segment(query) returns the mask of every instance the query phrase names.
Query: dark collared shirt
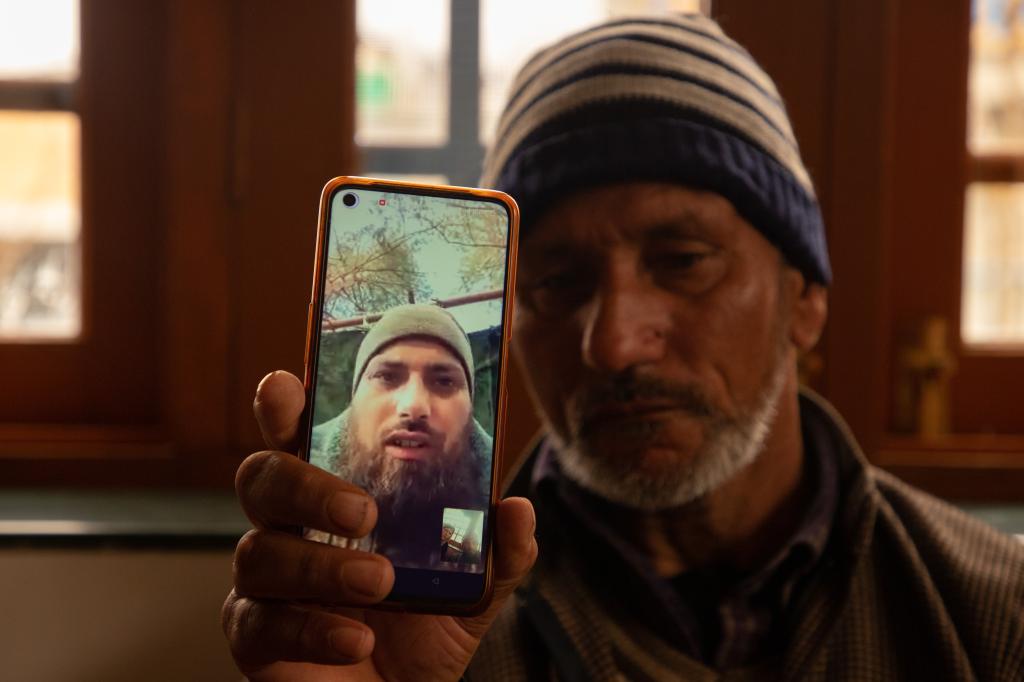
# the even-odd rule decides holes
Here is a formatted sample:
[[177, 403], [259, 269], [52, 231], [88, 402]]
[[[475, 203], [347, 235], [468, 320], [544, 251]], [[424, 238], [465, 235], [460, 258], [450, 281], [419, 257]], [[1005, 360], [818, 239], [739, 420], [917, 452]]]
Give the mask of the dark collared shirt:
[[531, 480], [540, 500], [557, 512], [563, 512], [574, 526], [590, 537], [579, 548], [599, 567], [605, 589], [621, 590], [625, 601], [642, 613], [655, 632], [693, 658], [721, 670], [752, 663], [769, 654], [776, 640], [785, 636], [787, 610], [798, 592], [800, 584], [820, 559], [831, 532], [839, 495], [838, 464], [827, 445], [818, 445], [829, 435], [822, 424], [803, 423], [803, 438], [806, 470], [812, 481], [812, 495], [803, 519], [793, 534], [760, 569], [746, 575], [731, 575], [723, 570], [692, 570], [670, 579], [658, 576], [648, 558], [623, 536], [601, 520], [611, 511], [610, 503], [579, 488], [560, 471], [551, 442], [542, 442]]

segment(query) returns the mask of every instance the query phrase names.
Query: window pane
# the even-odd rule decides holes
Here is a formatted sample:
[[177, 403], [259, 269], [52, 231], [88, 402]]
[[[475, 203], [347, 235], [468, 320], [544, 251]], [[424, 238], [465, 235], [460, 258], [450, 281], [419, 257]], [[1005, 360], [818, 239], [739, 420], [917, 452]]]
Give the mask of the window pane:
[[0, 79], [34, 79], [68, 81], [75, 80], [78, 74], [79, 33], [78, 24], [78, 0], [0, 0]]
[[427, 146], [443, 144], [447, 140], [449, 64], [449, 3], [445, 0], [423, 0], [416, 2], [393, 0], [361, 0], [357, 7], [357, 24], [358, 40], [356, 56], [357, 142], [365, 146]]
[[79, 121], [75, 114], [64, 112], [22, 112], [0, 111], [0, 222], [0, 339], [43, 338], [65, 338], [77, 335], [80, 329], [79, 235], [80, 217], [79, 186]]
[[964, 283], [962, 321], [962, 336], [965, 343], [982, 344], [1024, 344], [1024, 183], [975, 183], [969, 185], [966, 200], [966, 226], [964, 256]]
[[488, 144], [493, 135], [512, 80], [522, 63], [537, 49], [562, 37], [566, 34], [611, 17], [649, 12], [697, 12], [711, 4], [705, 0], [565, 0], [558, 2], [547, 0], [520, 0], [514, 3], [503, 0], [481, 0], [481, 142]]
[[969, 80], [968, 137], [969, 147], [973, 153], [1024, 153], [1024, 4], [1016, 0], [972, 0], [971, 54]]

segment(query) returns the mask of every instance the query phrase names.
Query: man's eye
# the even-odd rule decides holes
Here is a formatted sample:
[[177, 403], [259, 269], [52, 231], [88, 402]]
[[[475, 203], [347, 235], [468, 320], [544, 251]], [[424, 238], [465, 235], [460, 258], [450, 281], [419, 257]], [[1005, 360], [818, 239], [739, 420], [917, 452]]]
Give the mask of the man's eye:
[[446, 395], [454, 393], [464, 385], [455, 377], [448, 375], [439, 375], [431, 378], [431, 389], [438, 394]]
[[554, 290], [566, 289], [577, 283], [578, 279], [572, 271], [562, 271], [548, 274], [538, 279], [535, 283], [533, 288], [537, 289]]
[[559, 315], [575, 309], [590, 297], [594, 279], [582, 268], [567, 268], [549, 272], [527, 282], [523, 288], [524, 304], [541, 315]]
[[707, 258], [711, 254], [701, 251], [689, 251], [687, 252], [666, 252], [658, 255], [654, 260], [656, 266], [668, 269], [677, 270], [685, 270], [693, 267], [697, 265]]
[[398, 377], [397, 373], [391, 370], [378, 370], [371, 375], [371, 379], [378, 381], [384, 384], [390, 385], [395, 383], [398, 381]]
[[649, 256], [646, 260], [646, 265], [654, 279], [661, 286], [669, 290], [681, 293], [694, 294], [709, 290], [723, 275], [726, 268], [726, 259], [722, 258], [716, 249], [686, 249], [674, 250], [666, 248]]

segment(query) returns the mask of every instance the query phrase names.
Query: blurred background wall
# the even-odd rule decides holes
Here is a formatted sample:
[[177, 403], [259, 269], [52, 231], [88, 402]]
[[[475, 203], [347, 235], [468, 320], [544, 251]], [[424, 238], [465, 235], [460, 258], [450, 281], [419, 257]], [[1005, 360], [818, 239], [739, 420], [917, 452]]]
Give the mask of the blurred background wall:
[[219, 607], [231, 584], [229, 550], [205, 550], [35, 549], [31, 550], [0, 550], [0, 582], [3, 586], [3, 612], [0, 675], [7, 680], [64, 680], [80, 682], [136, 682], [140, 680], [241, 680], [241, 676], [235, 669], [220, 630]]

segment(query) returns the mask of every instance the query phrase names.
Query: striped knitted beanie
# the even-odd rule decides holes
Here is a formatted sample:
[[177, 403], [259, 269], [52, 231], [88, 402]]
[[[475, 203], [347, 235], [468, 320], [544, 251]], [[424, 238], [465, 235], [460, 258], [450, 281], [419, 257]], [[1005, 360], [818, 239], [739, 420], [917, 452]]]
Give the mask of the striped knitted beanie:
[[700, 14], [620, 18], [568, 36], [534, 55], [518, 74], [485, 162], [482, 184], [510, 193], [520, 205], [524, 233], [554, 200], [578, 189], [622, 181], [667, 181], [720, 194], [812, 281], [828, 285], [831, 275], [823, 222], [812, 183], [804, 166], [784, 106], [772, 81], [745, 49], [726, 36], [716, 22]]

